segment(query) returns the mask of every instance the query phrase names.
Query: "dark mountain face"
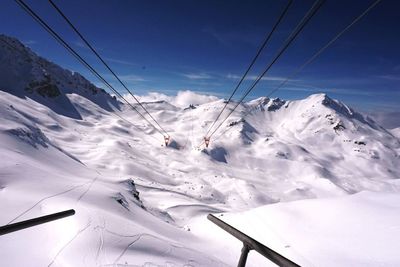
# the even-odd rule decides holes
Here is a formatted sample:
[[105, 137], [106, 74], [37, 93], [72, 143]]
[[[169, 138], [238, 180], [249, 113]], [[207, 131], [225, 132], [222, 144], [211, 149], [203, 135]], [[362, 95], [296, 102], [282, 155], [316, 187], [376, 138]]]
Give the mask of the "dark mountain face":
[[118, 101], [102, 89], [97, 87], [78, 73], [63, 68], [37, 55], [30, 49], [14, 38], [3, 35], [0, 35], [0, 89], [19, 97], [27, 97], [47, 106], [59, 114], [78, 119], [81, 118], [73, 104], [68, 97], [69, 94], [76, 94], [84, 97], [108, 111], [112, 110], [119, 107]]

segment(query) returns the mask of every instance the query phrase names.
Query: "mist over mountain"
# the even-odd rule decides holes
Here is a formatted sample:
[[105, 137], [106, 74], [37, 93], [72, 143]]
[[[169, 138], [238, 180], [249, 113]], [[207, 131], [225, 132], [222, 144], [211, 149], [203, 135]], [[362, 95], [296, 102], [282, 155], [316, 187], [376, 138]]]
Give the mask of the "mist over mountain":
[[370, 112], [369, 115], [375, 119], [379, 124], [388, 129], [400, 128], [400, 112], [392, 111], [394, 112]]

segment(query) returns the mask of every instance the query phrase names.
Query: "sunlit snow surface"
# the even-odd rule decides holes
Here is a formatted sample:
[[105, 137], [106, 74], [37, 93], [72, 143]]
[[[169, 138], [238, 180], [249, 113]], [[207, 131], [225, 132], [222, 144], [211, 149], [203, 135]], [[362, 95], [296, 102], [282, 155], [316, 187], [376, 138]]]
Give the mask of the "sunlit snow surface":
[[[163, 137], [145, 122], [132, 110], [100, 91], [93, 94], [91, 85], [84, 78], [37, 58], [21, 46], [20, 50], [28, 56], [16, 59], [11, 49], [1, 52], [0, 100], [0, 225], [7, 224], [71, 208], [77, 210], [74, 216], [0, 237], [0, 266], [236, 266], [242, 244], [206, 219], [207, 214], [212, 213], [303, 266], [400, 266], [400, 256], [397, 248], [400, 241], [400, 143], [397, 131], [390, 132], [345, 105], [322, 94], [312, 95], [304, 100], [292, 101], [262, 98], [242, 104], [213, 137], [209, 149], [198, 146], [207, 130], [225, 103], [220, 99], [184, 90], [174, 97], [156, 94], [139, 97], [146, 107], [171, 135], [172, 141], [169, 147], [163, 147]], [[53, 99], [26, 92], [21, 84], [25, 79], [15, 80], [22, 71], [34, 79], [60, 80], [61, 96]], [[248, 266], [268, 266], [268, 261], [251, 251]], [[134, 126], [119, 118], [116, 114], [130, 120]], [[250, 111], [250, 115], [241, 120]], [[226, 134], [218, 138], [227, 129]]]
[[[381, 128], [374, 129], [367, 124], [343, 115], [321, 103], [328, 98], [324, 95], [315, 95], [305, 100], [289, 102], [275, 111], [267, 111], [268, 103], [237, 125], [222, 138], [203, 151], [196, 148], [207, 127], [223, 104], [221, 100], [210, 100], [190, 110], [165, 102], [150, 102], [145, 104], [170, 133], [178, 149], [162, 146], [162, 136], [143, 123], [135, 113], [126, 108], [121, 114], [135, 123], [136, 128], [78, 95], [67, 95], [78, 110], [92, 110], [91, 114], [84, 114], [82, 121], [56, 114], [48, 108], [29, 99], [22, 99], [0, 91], [1, 133], [0, 204], [1, 210], [0, 221], [5, 224], [71, 208], [77, 211], [75, 216], [55, 222], [0, 237], [0, 257], [4, 266], [114, 266], [120, 265], [201, 266], [234, 266], [238, 260], [241, 244], [205, 219], [208, 213], [226, 213], [221, 218], [304, 266], [395, 266], [400, 264], [400, 257], [396, 251], [396, 245], [400, 238], [400, 197], [396, 195], [399, 189], [399, 140]], [[336, 133], [326, 114], [330, 114], [345, 125], [345, 130]], [[248, 266], [260, 266], [268, 263], [251, 251]], [[134, 197], [128, 179], [133, 179], [144, 207]], [[126, 205], [121, 205], [116, 199], [125, 198]], [[358, 145], [353, 141], [364, 141], [367, 145]], [[241, 109], [249, 108], [253, 103], [249, 103]], [[239, 113], [231, 121], [239, 120]], [[380, 193], [365, 192], [354, 194], [366, 190]], [[313, 199], [288, 202], [300, 199]]]

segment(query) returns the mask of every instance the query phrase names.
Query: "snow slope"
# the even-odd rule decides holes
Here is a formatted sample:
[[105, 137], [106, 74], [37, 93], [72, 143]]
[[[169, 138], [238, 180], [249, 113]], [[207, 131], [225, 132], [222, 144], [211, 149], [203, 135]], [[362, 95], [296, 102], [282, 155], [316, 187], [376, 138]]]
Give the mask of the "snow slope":
[[397, 128], [393, 129], [390, 130], [390, 131], [393, 135], [399, 138], [400, 138], [400, 127]]
[[[16, 40], [0, 35], [0, 158], [0, 225], [74, 207], [76, 216], [1, 237], [0, 257], [4, 266], [169, 266], [235, 266], [240, 252], [240, 244], [205, 219], [207, 213], [221, 213], [240, 229], [253, 235], [304, 266], [331, 266], [333, 255], [341, 255], [340, 264], [351, 266], [385, 264], [392, 266], [398, 265], [400, 257], [393, 253], [393, 243], [397, 240], [400, 223], [397, 194], [400, 188], [400, 140], [368, 118], [324, 94], [315, 95], [296, 101], [262, 98], [242, 104], [216, 135], [208, 149], [198, 147], [208, 127], [224, 104], [222, 99], [183, 91], [175, 97], [153, 94], [141, 97], [146, 106], [173, 137], [170, 147], [163, 147], [163, 138], [133, 111], [90, 83], [77, 73], [71, 73], [39, 57]], [[369, 241], [381, 237], [367, 232], [374, 228], [392, 241], [382, 244], [375, 258], [359, 258], [362, 253], [377, 248]], [[288, 242], [267, 238], [259, 233], [269, 230], [264, 225], [271, 225]], [[262, 266], [267, 263], [264, 259], [251, 254], [249, 266]], [[322, 243], [329, 243], [317, 257], [312, 251]], [[328, 220], [329, 210], [344, 220]], [[343, 254], [342, 242], [362, 244], [349, 246]], [[2, 41], [13, 42], [18, 51], [12, 49]], [[43, 84], [27, 90], [26, 84]], [[55, 84], [60, 95], [52, 95]], [[118, 114], [130, 120], [133, 125], [121, 119]], [[294, 219], [298, 227], [289, 227]], [[384, 223], [372, 220], [378, 216]], [[217, 138], [225, 130], [225, 136]], [[320, 221], [320, 213], [326, 220]], [[39, 62], [44, 62], [41, 70]]]
[[[362, 192], [357, 194], [339, 198], [311, 199], [264, 206], [244, 212], [223, 214], [220, 218], [249, 235], [257, 238], [257, 240], [282, 253], [302, 266], [400, 266], [397, 245], [400, 239], [400, 196], [396, 194]], [[238, 245], [236, 252], [238, 256], [240, 252], [240, 243], [216, 226], [210, 223], [205, 222], [203, 218], [199, 218], [197, 223], [193, 223], [193, 229], [199, 232], [212, 233], [213, 238], [226, 238]], [[269, 263], [265, 260], [261, 259], [256, 252], [250, 252], [248, 261], [256, 266], [263, 266]]]

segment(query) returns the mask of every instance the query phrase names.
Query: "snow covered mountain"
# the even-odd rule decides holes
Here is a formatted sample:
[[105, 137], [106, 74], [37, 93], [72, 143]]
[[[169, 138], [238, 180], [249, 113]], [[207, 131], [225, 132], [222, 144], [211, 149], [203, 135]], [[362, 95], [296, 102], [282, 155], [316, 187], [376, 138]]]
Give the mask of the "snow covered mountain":
[[57, 113], [75, 118], [81, 118], [79, 113], [69, 100], [66, 94], [74, 93], [84, 97], [97, 104], [104, 109], [109, 110], [118, 105], [117, 101], [102, 89], [96, 87], [81, 75], [62, 68], [55, 64], [33, 53], [30, 49], [14, 38], [0, 34], [0, 87], [2, 91], [8, 92], [20, 97], [27, 97], [49, 107]]
[[[2, 35], [0, 39], [0, 195], [0, 224], [6, 224], [74, 207], [76, 216], [0, 237], [0, 257], [4, 266], [235, 266], [242, 244], [206, 220], [207, 213], [222, 213], [227, 220], [303, 266], [337, 266], [336, 258], [340, 255], [340, 265], [354, 266], [399, 265], [400, 259], [394, 245], [400, 240], [400, 198], [398, 194], [400, 187], [400, 139], [372, 120], [324, 94], [312, 95], [303, 100], [289, 101], [278, 99], [259, 98], [243, 104], [215, 135], [209, 148], [198, 147], [205, 133], [225, 103], [220, 99], [184, 90], [174, 97], [156, 94], [141, 97], [149, 110], [171, 135], [173, 142], [168, 148], [163, 146], [163, 138], [133, 111], [76, 73], [72, 73], [38, 56], [15, 39]], [[251, 252], [248, 266], [269, 266], [265, 259]], [[372, 244], [379, 234], [369, 229], [380, 230], [386, 241]], [[373, 258], [361, 259], [363, 251], [374, 252]], [[324, 244], [323, 254], [314, 252]], [[128, 119], [133, 125], [121, 119], [118, 114]]]

